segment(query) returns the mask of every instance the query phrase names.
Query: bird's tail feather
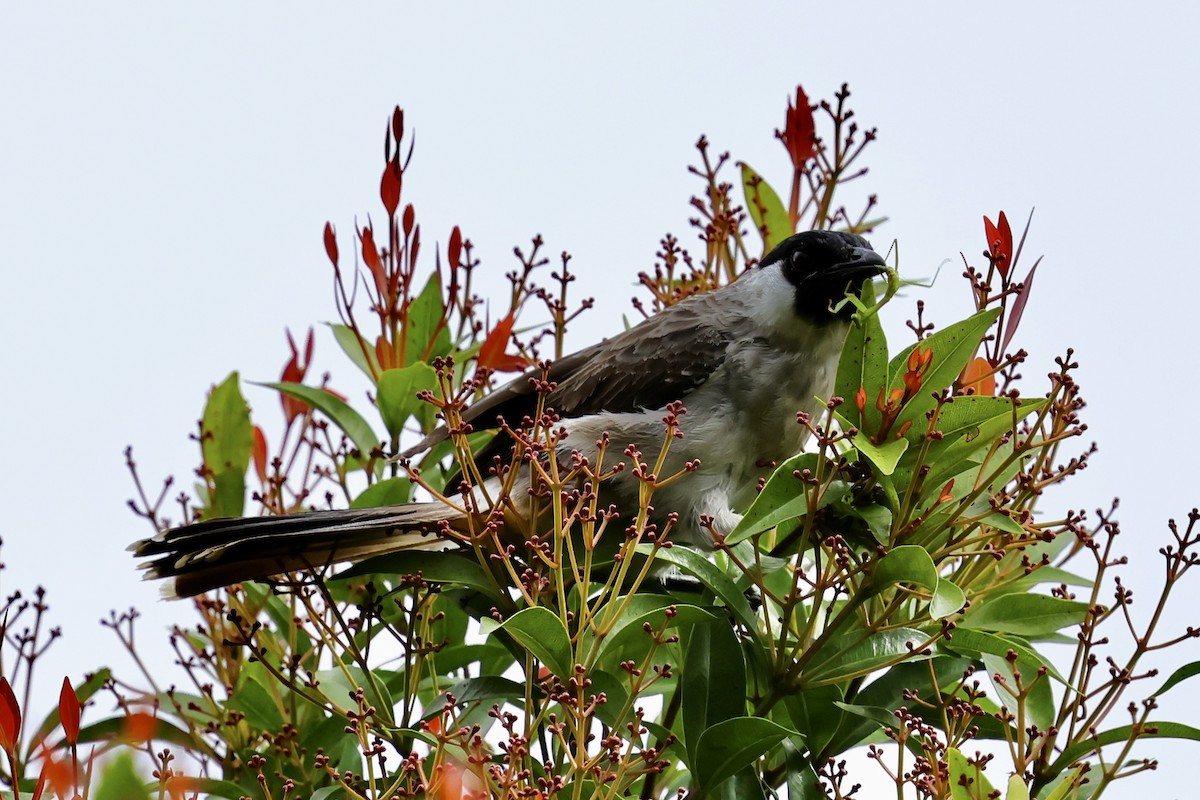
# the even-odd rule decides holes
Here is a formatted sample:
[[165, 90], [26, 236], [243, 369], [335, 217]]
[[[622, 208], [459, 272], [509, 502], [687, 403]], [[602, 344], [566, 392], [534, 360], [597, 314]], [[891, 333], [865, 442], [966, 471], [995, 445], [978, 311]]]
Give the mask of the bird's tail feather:
[[165, 579], [164, 594], [169, 597], [187, 597], [246, 580], [297, 570], [321, 568], [338, 562], [355, 561], [386, 553], [412, 549], [437, 550], [454, 546], [454, 541], [438, 535], [440, 522], [463, 519], [461, 512], [441, 502], [430, 502], [380, 508], [313, 512], [271, 517], [216, 519], [169, 530], [130, 545], [135, 556], [152, 559], [142, 564], [145, 579]]

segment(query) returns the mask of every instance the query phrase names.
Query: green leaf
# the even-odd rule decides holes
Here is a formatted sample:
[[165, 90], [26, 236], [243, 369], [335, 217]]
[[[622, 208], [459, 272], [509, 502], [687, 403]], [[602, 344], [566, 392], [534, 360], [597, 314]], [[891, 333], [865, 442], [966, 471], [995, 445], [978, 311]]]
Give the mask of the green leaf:
[[378, 361], [373, 347], [370, 342], [364, 342], [360, 345], [359, 339], [353, 330], [345, 325], [327, 323], [333, 334], [336, 341], [346, 355], [367, 377], [374, 381], [380, 372]]
[[1062, 774], [1057, 778], [1049, 783], [1039, 794], [1039, 800], [1081, 800], [1085, 800], [1093, 796], [1094, 784], [1080, 784], [1080, 779], [1086, 774], [1083, 766], [1079, 766], [1069, 772]]
[[924, 425], [924, 415], [935, 406], [934, 392], [950, 386], [974, 355], [983, 336], [1002, 311], [998, 308], [985, 310], [948, 327], [905, 349], [889, 363], [889, 388], [904, 388], [903, 379], [909, 354], [918, 346], [933, 351], [932, 363], [924, 376], [921, 388], [901, 409], [895, 424], [897, 431], [906, 422], [912, 421], [915, 429]]
[[787, 211], [775, 190], [748, 165], [743, 162], [740, 167], [747, 208], [756, 228], [764, 239], [764, 252], [768, 252], [794, 233]]
[[1030, 792], [1021, 775], [1014, 774], [1010, 776], [1004, 800], [1031, 800]]
[[447, 695], [453, 695], [457, 704], [465, 704], [495, 700], [524, 701], [526, 685], [494, 674], [473, 678], [461, 681], [448, 688], [436, 702], [429, 706], [439, 713]]
[[[1189, 678], [1200, 673], [1200, 661], [1194, 661], [1174, 671], [1164, 684], [1152, 695], [1156, 697], [1160, 697], [1176, 685]], [[81, 703], [84, 698], [80, 697]]]
[[787, 767], [787, 783], [789, 800], [829, 800], [822, 787], [821, 783], [811, 762], [800, 749], [787, 740], [783, 742]]
[[[360, 452], [364, 461], [374, 449], [379, 448], [381, 440], [362, 416], [345, 402], [324, 389], [288, 382], [267, 383], [258, 384], [278, 391], [308, 404], [324, 413], [347, 437]], [[382, 474], [382, 462], [376, 464], [376, 474]]]
[[[608, 631], [599, 652], [608, 663], [614, 665], [620, 661], [636, 656], [627, 652], [630, 642], [643, 645], [635, 648], [639, 659], [650, 646], [650, 639], [646, 634], [643, 626], [648, 623], [654, 630], [676, 627], [680, 625], [703, 624], [727, 620], [726, 615], [719, 616], [699, 606], [681, 602], [670, 596], [640, 592], [630, 597], [617, 599], [600, 612], [595, 624], [596, 628]], [[674, 616], [668, 618], [665, 611], [669, 607], [675, 607]]]
[[[79, 735], [79, 743], [109, 742], [122, 739], [126, 734], [128, 723], [124, 716], [108, 718], [81, 728]], [[170, 743], [184, 749], [195, 750], [198, 746], [197, 740], [188, 732], [160, 718], [155, 719], [151, 737], [153, 741]]]
[[410, 502], [412, 498], [414, 484], [408, 477], [393, 477], [376, 482], [367, 488], [350, 503], [350, 508], [373, 508], [400, 505]]
[[914, 584], [935, 591], [939, 582], [938, 572], [929, 554], [924, 548], [914, 545], [904, 545], [893, 548], [875, 563], [870, 573], [870, 579], [860, 592], [860, 596], [865, 599], [875, 595], [887, 588], [900, 583]]
[[696, 756], [693, 771], [699, 785], [710, 790], [744, 768], [753, 764], [762, 756], [786, 738], [800, 735], [766, 719], [744, 716], [716, 723], [702, 733], [696, 746]]
[[261, 664], [248, 664], [242, 672], [238, 687], [229, 699], [227, 704], [229, 708], [244, 713], [247, 724], [261, 731], [277, 732], [282, 729], [283, 721], [282, 714], [274, 698], [261, 683], [261, 676], [255, 676], [251, 668], [257, 666], [261, 669]]
[[967, 759], [958, 749], [951, 747], [947, 749], [947, 762], [949, 770], [949, 783], [953, 800], [983, 800], [991, 795], [994, 790], [990, 783], [977, 766], [970, 764]]
[[500, 598], [495, 582], [476, 560], [456, 551], [433, 551], [407, 550], [387, 554], [368, 559], [353, 565], [334, 577], [340, 579], [374, 574], [397, 575], [414, 575], [419, 573], [427, 582], [459, 585], [476, 589], [494, 598]]
[[846, 687], [835, 685], [826, 685], [806, 688], [783, 699], [793, 728], [803, 734], [810, 751], [815, 754], [821, 753], [841, 728], [845, 714], [838, 706], [844, 699]]
[[505, 630], [523, 647], [562, 680], [568, 679], [572, 674], [573, 659], [569, 634], [561, 619], [545, 607], [530, 607], [519, 611], [501, 624], [499, 628]]
[[1055, 714], [1055, 704], [1050, 681], [1039, 677], [1036, 670], [1027, 670], [1028, 660], [1023, 664], [1019, 657], [1017, 667], [1022, 677], [1022, 684], [1027, 690], [1020, 699], [1010, 696], [1000, 685], [997, 676], [1002, 676], [1009, 687], [1014, 690], [1017, 685], [1012, 663], [1002, 656], [989, 653], [982, 653], [981, 658], [994, 685], [999, 702], [1013, 710], [1020, 709], [1023, 716], [1044, 731], [1054, 724]]
[[138, 775], [134, 765], [133, 757], [131, 751], [123, 751], [103, 769], [98, 787], [92, 796], [93, 800], [150, 800], [151, 795], [146, 785]]
[[245, 474], [250, 461], [252, 448], [252, 430], [249, 409], [239, 387], [238, 373], [235, 371], [223, 382], [211, 391], [203, 413], [201, 447], [205, 466], [210, 472], [215, 489], [209, 498], [208, 517], [238, 517], [244, 512]]
[[1088, 604], [1039, 594], [1017, 593], [987, 596], [981, 603], [972, 607], [961, 622], [972, 629], [1026, 636], [1038, 636], [1051, 633], [1082, 622], [1089, 608]]
[[416, 416], [423, 419], [432, 419], [434, 412], [433, 406], [417, 398], [418, 392], [437, 389], [437, 373], [428, 363], [416, 362], [406, 367], [386, 370], [379, 376], [377, 399], [379, 410], [389, 434], [393, 437], [400, 436], [409, 417]]
[[704, 732], [718, 722], [744, 716], [746, 712], [746, 669], [742, 650], [732, 626], [725, 620], [694, 626], [687, 638], [679, 689], [682, 694], [683, 731], [693, 769], [698, 765], [699, 743]]
[[937, 620], [950, 616], [962, 609], [966, 602], [966, 598], [962, 589], [948, 579], [940, 578], [938, 582], [929, 608], [930, 618]]
[[[237, 800], [247, 796], [247, 789], [229, 781], [199, 777], [189, 777], [186, 782], [190, 792], [199, 792], [201, 796], [209, 799], [216, 798], [223, 800]], [[336, 795], [316, 793], [312, 795], [311, 800], [319, 800]], [[345, 790], [343, 787], [330, 787], [344, 794]]]
[[[909, 449], [909, 440], [904, 438], [893, 439], [882, 444], [873, 443], [867, 435], [861, 430], [850, 440], [853, 447], [870, 461], [879, 471], [883, 475], [890, 475], [894, 473], [900, 460]], [[843, 426], [849, 427], [848, 421], [839, 413], [835, 412], [835, 416]]]
[[[905, 657], [918, 657], [914, 649], [930, 638], [920, 631], [909, 628], [897, 628], [869, 634], [864, 638], [855, 637], [850, 646], [812, 664], [806, 673], [805, 680], [807, 685], [833, 683], [865, 675], [889, 663]], [[825, 643], [825, 647], [831, 650], [841, 643], [836, 638]]]
[[[1071, 764], [1096, 751], [1102, 746], [1128, 742], [1135, 736], [1139, 739], [1148, 740], [1166, 738], [1188, 740], [1200, 742], [1200, 728], [1174, 722], [1163, 722], [1153, 721], [1138, 727], [1127, 725], [1103, 731], [1095, 736], [1066, 748], [1046, 770], [1046, 774], [1057, 774], [1062, 772]], [[1149, 733], [1152, 728], [1155, 732]]]
[[404, 329], [405, 353], [405, 366], [437, 356], [445, 355], [450, 352], [452, 346], [447, 326], [442, 322], [445, 312], [439, 275], [435, 272], [430, 277], [420, 294], [411, 300], [407, 308], [406, 324]]
[[1018, 667], [1025, 676], [1034, 676], [1039, 667], [1045, 666], [1049, 675], [1065, 685], [1066, 681], [1052, 663], [1027, 644], [1010, 637], [976, 630], [961, 625], [953, 631], [952, 637], [943, 641], [942, 645], [954, 652], [972, 656], [990, 654], [1004, 658], [1010, 649], [1018, 654]]
[[[757, 629], [757, 618], [742, 590], [706, 556], [684, 546], [676, 545], [670, 548], [659, 549], [654, 556], [655, 560], [677, 566], [684, 572], [699, 580], [702, 584], [724, 602], [737, 619], [753, 630]], [[653, 550], [653, 545], [644, 542], [636, 547], [636, 552], [648, 556]]]
[[[820, 456], [812, 453], [803, 453], [787, 460], [775, 469], [742, 518], [725, 540], [727, 544], [734, 545], [756, 534], [808, 513], [808, 486], [795, 477], [794, 473], [806, 470], [815, 471]], [[822, 508], [846, 496], [850, 489], [844, 482], [835, 482], [828, 485], [818, 501], [817, 508]]]
[[[862, 431], [877, 431], [881, 421], [881, 414], [874, 404], [879, 393], [888, 383], [888, 363], [887, 342], [878, 314], [871, 314], [866, 320], [852, 324], [848, 333], [838, 365], [834, 394], [843, 398], [845, 402], [840, 408], [849, 425]], [[867, 306], [875, 306], [876, 300], [873, 282], [867, 282], [862, 286], [861, 301]], [[867, 394], [864, 411], [860, 413], [854, 400], [861, 387]]]

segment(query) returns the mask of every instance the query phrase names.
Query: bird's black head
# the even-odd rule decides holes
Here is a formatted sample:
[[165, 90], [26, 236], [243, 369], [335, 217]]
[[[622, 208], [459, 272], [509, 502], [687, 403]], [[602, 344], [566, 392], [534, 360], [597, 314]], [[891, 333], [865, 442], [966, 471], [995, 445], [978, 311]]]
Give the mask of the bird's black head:
[[855, 310], [848, 305], [835, 315], [830, 309], [842, 300], [848, 290], [858, 290], [862, 282], [884, 272], [885, 261], [862, 236], [847, 233], [819, 230], [797, 233], [776, 246], [759, 264], [762, 269], [778, 263], [784, 276], [795, 288], [795, 308], [799, 315], [815, 320], [848, 317]]

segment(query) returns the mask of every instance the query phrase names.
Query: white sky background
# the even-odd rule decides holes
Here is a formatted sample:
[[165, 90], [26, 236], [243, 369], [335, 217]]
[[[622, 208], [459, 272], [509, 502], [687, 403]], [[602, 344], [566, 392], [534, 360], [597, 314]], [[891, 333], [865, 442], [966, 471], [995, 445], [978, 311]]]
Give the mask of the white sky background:
[[[1192, 418], [1195, 244], [1189, 230], [1198, 218], [1196, 8], [1183, 3], [1051, 5], [1042, 3], [809, 5], [692, 3], [606, 4], [585, 11], [546, 4], [462, 4], [433, 11], [385, 5], [76, 3], [6, 3], [0, 19], [0, 359], [0, 535], [4, 537], [2, 592], [44, 584], [63, 636], [42, 678], [48, 703], [64, 671], [74, 678], [106, 662], [128, 667], [96, 620], [111, 608], [141, 608], [140, 647], [151, 660], [168, 661], [163, 628], [191, 618], [188, 605], [159, 603], [155, 586], [141, 583], [124, 546], [148, 531], [124, 506], [132, 491], [121, 453], [129, 443], [151, 486], [169, 472], [187, 486], [198, 455], [189, 437], [209, 386], [237, 368], [246, 380], [275, 380], [286, 359], [285, 325], [297, 333], [334, 315], [321, 229], [331, 219], [348, 256], [354, 219], [383, 218], [378, 192], [384, 125], [394, 104], [402, 105], [418, 147], [403, 190], [422, 224], [426, 258], [457, 223], [474, 243], [495, 288], [534, 233], [545, 236], [547, 253], [572, 252], [579, 299], [594, 294], [598, 304], [570, 340], [579, 347], [617, 329], [665, 231], [693, 246], [688, 199], [701, 185], [685, 171], [700, 132], [785, 188], [787, 156], [772, 136], [798, 81], [816, 100], [849, 81], [860, 122], [880, 128], [863, 185], [891, 220], [872, 237], [878, 249], [898, 239], [903, 275], [928, 277], [948, 258], [935, 289], [911, 289], [885, 320], [897, 342], [918, 295], [943, 325], [969, 308], [957, 253], [981, 262], [983, 216], [1005, 209], [1018, 232], [1031, 205], [1038, 207], [1024, 259], [1045, 255], [1020, 338], [1032, 355], [1025, 376], [1043, 376], [1066, 346], [1077, 347], [1090, 431], [1102, 448], [1089, 470], [1047, 500], [1050, 508], [1102, 506], [1119, 494], [1129, 579], [1148, 615], [1160, 573], [1166, 522], [1200, 502], [1193, 464], [1200, 433]], [[1158, 773], [1115, 786], [1112, 797], [1192, 795], [1196, 747], [1156, 744], [1141, 751], [1166, 757]], [[364, 409], [363, 386], [322, 327], [313, 377], [327, 369]], [[1169, 695], [1162, 717], [1194, 723], [1200, 704], [1189, 684]], [[1167, 621], [1170, 630], [1197, 623], [1192, 581]], [[277, 420], [278, 400], [266, 390], [246, 390], [258, 417]], [[1186, 643], [1169, 663], [1200, 659], [1200, 644]]]

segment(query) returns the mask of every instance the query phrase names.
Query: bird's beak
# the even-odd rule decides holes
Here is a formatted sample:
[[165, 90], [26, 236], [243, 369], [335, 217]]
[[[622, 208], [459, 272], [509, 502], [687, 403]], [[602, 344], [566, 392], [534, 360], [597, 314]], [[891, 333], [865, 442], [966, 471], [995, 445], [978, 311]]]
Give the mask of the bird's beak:
[[844, 277], [849, 281], [855, 281], [867, 279], [883, 273], [886, 269], [886, 262], [883, 256], [868, 248], [860, 247], [855, 247], [850, 249], [849, 258], [833, 266], [833, 272], [840, 277]]

